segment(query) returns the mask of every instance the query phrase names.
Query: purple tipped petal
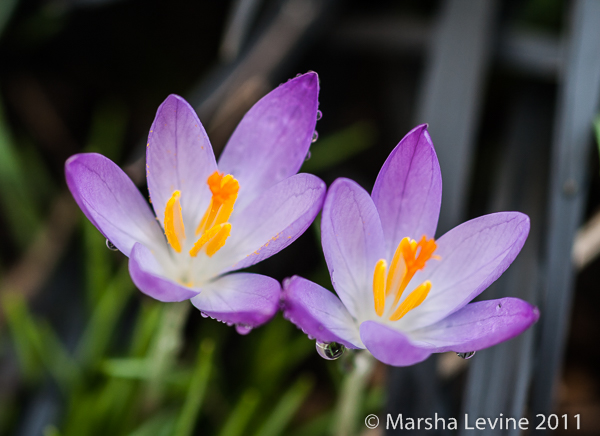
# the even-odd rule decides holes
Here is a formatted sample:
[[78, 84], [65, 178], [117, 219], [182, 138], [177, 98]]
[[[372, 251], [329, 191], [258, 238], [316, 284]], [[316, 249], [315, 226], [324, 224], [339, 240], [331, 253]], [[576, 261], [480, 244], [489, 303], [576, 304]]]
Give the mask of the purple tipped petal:
[[277, 311], [281, 292], [280, 284], [275, 280], [269, 277], [256, 274], [244, 273], [237, 273], [222, 277], [202, 287], [202, 291], [191, 300], [194, 306], [205, 314], [224, 322], [241, 325], [245, 328], [257, 327], [271, 319]]
[[129, 262], [129, 272], [134, 283], [140, 291], [157, 300], [164, 302], [180, 302], [191, 298], [198, 294], [199, 291], [181, 285], [165, 277], [161, 266], [150, 250], [141, 244], [138, 243], [134, 245]]
[[434, 352], [444, 352], [448, 351], [463, 352], [475, 351], [490, 347], [519, 335], [537, 321], [539, 314], [538, 309], [525, 301], [515, 298], [503, 298], [503, 299], [483, 301], [469, 304], [446, 318], [432, 325], [411, 333], [411, 338]]
[[412, 344], [406, 335], [387, 326], [378, 323], [374, 321], [365, 321], [360, 326], [360, 335], [363, 342], [366, 347], [376, 359], [386, 364], [394, 366], [409, 366], [423, 361], [432, 354], [431, 350], [418, 347]]
[[366, 319], [375, 314], [372, 289], [373, 273], [377, 261], [385, 256], [383, 234], [378, 214], [369, 194], [355, 182], [347, 179], [337, 179], [330, 188], [325, 201], [321, 225], [323, 250], [335, 290], [346, 307], [353, 317], [359, 320]]
[[528, 235], [530, 225], [528, 216], [517, 212], [503, 212], [483, 216], [469, 221], [449, 231], [437, 241], [438, 248], [435, 254], [440, 256], [441, 260], [430, 260], [425, 270], [416, 274], [411, 283], [416, 285], [430, 279], [432, 286], [430, 293], [420, 307], [410, 312], [399, 321], [404, 329], [411, 330], [427, 326], [443, 319], [450, 314], [460, 309], [483, 291], [505, 271], [520, 251]]
[[155, 247], [165, 240], [148, 204], [131, 180], [116, 164], [99, 154], [90, 153], [75, 155], [68, 159], [65, 165], [66, 180], [69, 188], [76, 202], [87, 217], [98, 229], [105, 236], [125, 255], [129, 257], [132, 247], [137, 241], [151, 247]]
[[308, 73], [289, 81], [272, 91], [255, 104], [244, 117], [231, 137], [219, 160], [219, 168], [237, 178], [240, 183], [240, 193], [237, 206], [243, 208], [264, 191], [284, 179], [298, 172], [309, 149], [316, 123], [319, 85], [317, 73]]
[[434, 237], [440, 211], [442, 188], [441, 174], [438, 160], [426, 125], [420, 125], [407, 134], [394, 149], [384, 164], [378, 176], [373, 189], [372, 197], [379, 213], [385, 238], [387, 259], [392, 259], [395, 250], [402, 238], [409, 237], [418, 240], [424, 235]]
[[310, 225], [320, 210], [325, 196], [326, 186], [319, 178], [309, 174], [297, 174], [277, 184], [265, 192], [243, 211], [230, 220], [232, 226], [231, 235], [226, 244], [214, 257], [215, 262], [225, 265], [226, 270], [245, 268], [273, 255], [289, 245], [299, 237]]
[[207, 183], [208, 178], [217, 168], [212, 148], [205, 131], [193, 108], [181, 97], [171, 94], [159, 107], [150, 131], [146, 156], [148, 187], [155, 212], [161, 223], [164, 222], [165, 206], [175, 190], [180, 190], [182, 210], [185, 225], [195, 229], [208, 206], [211, 196]]
[[321, 342], [336, 342], [344, 344], [347, 348], [364, 348], [361, 342], [357, 324], [343, 304], [334, 294], [314, 283], [297, 276], [284, 280], [284, 290], [282, 296], [284, 316], [310, 336]]

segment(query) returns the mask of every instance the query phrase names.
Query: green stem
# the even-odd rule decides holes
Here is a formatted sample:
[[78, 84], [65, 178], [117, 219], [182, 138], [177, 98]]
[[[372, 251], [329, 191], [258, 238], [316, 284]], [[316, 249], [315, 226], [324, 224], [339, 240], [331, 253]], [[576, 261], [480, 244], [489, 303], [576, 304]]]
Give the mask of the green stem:
[[178, 303], [169, 303], [165, 304], [160, 321], [159, 328], [147, 357], [150, 367], [150, 378], [148, 382], [148, 388], [146, 400], [149, 407], [152, 408], [160, 402], [165, 384], [165, 378], [172, 368], [175, 361], [183, 345], [183, 332], [185, 324], [191, 305], [189, 301]]
[[369, 352], [364, 351], [362, 352], [356, 352], [354, 366], [343, 382], [335, 412], [333, 423], [333, 433], [337, 436], [353, 436], [355, 433], [355, 429], [360, 406], [363, 400], [365, 387], [374, 367], [375, 360]]

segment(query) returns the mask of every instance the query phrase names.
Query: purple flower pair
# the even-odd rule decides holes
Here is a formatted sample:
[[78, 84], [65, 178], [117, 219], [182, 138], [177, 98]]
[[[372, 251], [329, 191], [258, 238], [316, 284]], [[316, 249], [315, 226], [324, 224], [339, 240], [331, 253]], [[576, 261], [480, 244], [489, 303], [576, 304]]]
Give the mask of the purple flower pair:
[[[316, 176], [297, 173], [309, 149], [317, 120], [318, 82], [316, 73], [308, 73], [285, 83], [260, 100], [242, 119], [217, 163], [206, 134], [193, 109], [181, 97], [171, 96], [160, 106], [150, 132], [146, 156], [148, 185], [154, 214], [132, 181], [112, 162], [99, 154], [78, 154], [66, 162], [67, 183], [78, 205], [89, 219], [128, 258], [131, 277], [141, 292], [164, 302], [189, 300], [205, 314], [236, 326], [241, 334], [271, 319], [282, 301], [285, 316], [321, 343], [338, 342], [350, 348], [366, 348], [383, 363], [402, 366], [422, 361], [433, 352], [478, 350], [513, 337], [531, 325], [539, 317], [536, 307], [512, 298], [468, 304], [509, 266], [524, 244], [529, 228], [529, 219], [521, 213], [499, 213], [478, 218], [453, 229], [437, 241], [433, 240], [441, 199], [441, 177], [438, 162], [425, 126], [417, 127], [404, 138], [388, 158], [377, 179], [372, 196], [347, 178], [334, 181], [325, 200], [326, 185]], [[299, 277], [286, 280], [283, 292], [277, 280], [257, 274], [231, 272], [254, 264], [284, 249], [305, 231], [322, 208], [324, 200], [322, 227], [323, 250], [338, 297], [313, 283]]]

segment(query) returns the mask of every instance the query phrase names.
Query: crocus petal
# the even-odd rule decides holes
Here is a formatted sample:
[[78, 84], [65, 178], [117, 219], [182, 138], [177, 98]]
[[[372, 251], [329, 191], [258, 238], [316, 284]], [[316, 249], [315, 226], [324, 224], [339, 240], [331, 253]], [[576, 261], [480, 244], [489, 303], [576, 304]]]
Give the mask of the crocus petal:
[[214, 257], [212, 261], [223, 266], [214, 268], [229, 270], [243, 268], [254, 264], [278, 252], [296, 240], [310, 225], [320, 210], [325, 196], [326, 186], [319, 178], [309, 174], [298, 174], [282, 181], [265, 192], [241, 213], [230, 219], [232, 227], [231, 235], [226, 244]]
[[169, 279], [164, 276], [163, 269], [150, 250], [142, 244], [138, 243], [133, 247], [129, 261], [129, 269], [130, 275], [134, 283], [140, 291], [157, 300], [164, 302], [180, 302], [191, 298], [198, 294], [199, 291], [184, 286]]
[[301, 329], [310, 336], [321, 342], [336, 342], [344, 344], [347, 348], [364, 348], [359, 333], [357, 324], [343, 304], [333, 293], [312, 282], [297, 276], [284, 280], [284, 290], [282, 296], [284, 317]]
[[340, 178], [333, 182], [324, 203], [321, 227], [323, 250], [334, 288], [351, 315], [358, 320], [364, 320], [375, 314], [372, 288], [374, 268], [378, 260], [384, 257], [384, 242], [382, 229], [377, 211], [368, 193], [352, 180]]
[[387, 259], [392, 259], [395, 250], [402, 238], [407, 237], [417, 240], [423, 236], [434, 237], [440, 211], [442, 188], [441, 174], [438, 160], [426, 125], [420, 125], [408, 133], [393, 150], [384, 164], [378, 176], [373, 189], [372, 197], [379, 213], [386, 243]]
[[219, 160], [219, 168], [237, 178], [240, 183], [240, 191], [236, 206], [242, 209], [265, 190], [282, 180], [298, 172], [308, 152], [315, 129], [319, 87], [317, 73], [308, 73], [290, 80], [272, 91], [255, 104], [244, 117], [232, 135]]
[[483, 216], [469, 221], [449, 231], [437, 241], [437, 250], [435, 254], [442, 258], [438, 261], [434, 259], [429, 261], [425, 270], [416, 274], [411, 283], [417, 285], [428, 279], [432, 284], [431, 291], [421, 306], [410, 312], [398, 322], [398, 327], [403, 330], [414, 330], [435, 323], [463, 307], [496, 280], [508, 267], [520, 251], [528, 235], [530, 225], [528, 216], [517, 212], [503, 212]]
[[104, 156], [94, 153], [74, 155], [66, 161], [65, 168], [67, 184], [75, 200], [88, 219], [97, 227], [99, 231], [115, 245], [124, 255], [129, 256], [132, 248], [137, 241], [151, 247], [156, 247], [164, 241], [164, 237], [147, 202], [128, 176], [115, 164]]
[[155, 213], [162, 224], [164, 220], [165, 206], [175, 190], [180, 190], [182, 210], [185, 225], [195, 229], [209, 203], [211, 196], [207, 183], [208, 178], [217, 168], [212, 148], [205, 131], [193, 108], [181, 97], [171, 94], [159, 107], [150, 131], [146, 156], [148, 186]]
[[434, 352], [444, 352], [448, 351], [465, 352], [481, 350], [512, 338], [520, 334], [540, 318], [538, 309], [525, 301], [515, 298], [503, 298], [503, 299], [483, 301], [469, 304], [442, 320], [430, 326], [415, 331], [410, 334], [412, 340], [422, 343], [424, 347], [429, 348]]
[[190, 301], [203, 313], [224, 322], [239, 324], [250, 328], [258, 326], [272, 319], [278, 308], [281, 289], [277, 281], [269, 277], [256, 274], [244, 273], [237, 273], [222, 277], [202, 287], [202, 291]]
[[421, 362], [431, 355], [432, 351], [427, 349], [416, 346], [410, 342], [409, 338], [404, 334], [387, 326], [378, 323], [374, 321], [365, 321], [360, 326], [360, 335], [363, 342], [366, 347], [376, 359], [386, 364], [394, 366], [409, 366]]

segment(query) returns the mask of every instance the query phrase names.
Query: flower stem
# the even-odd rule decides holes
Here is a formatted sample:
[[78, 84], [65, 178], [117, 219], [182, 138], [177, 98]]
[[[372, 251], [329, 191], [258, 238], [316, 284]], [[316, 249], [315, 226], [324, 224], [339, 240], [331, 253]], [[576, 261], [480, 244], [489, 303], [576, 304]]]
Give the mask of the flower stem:
[[183, 345], [183, 331], [188, 314], [191, 307], [189, 301], [178, 303], [171, 303], [165, 304], [161, 317], [157, 332], [148, 354], [147, 359], [150, 365], [150, 377], [148, 381], [148, 388], [146, 400], [148, 406], [152, 408], [158, 404], [162, 395], [166, 375], [169, 373]]
[[353, 436], [355, 432], [357, 417], [362, 400], [365, 387], [374, 367], [375, 360], [369, 352], [365, 351], [356, 352], [354, 363], [354, 367], [344, 380], [342, 386], [334, 416], [333, 427], [333, 434], [337, 436]]

